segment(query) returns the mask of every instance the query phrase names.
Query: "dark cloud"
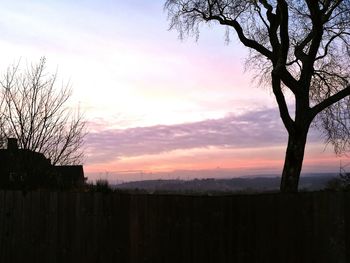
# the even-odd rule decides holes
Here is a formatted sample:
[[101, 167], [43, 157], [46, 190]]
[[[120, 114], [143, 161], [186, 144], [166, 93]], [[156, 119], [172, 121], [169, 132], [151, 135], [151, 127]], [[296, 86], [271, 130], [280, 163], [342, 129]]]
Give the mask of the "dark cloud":
[[88, 154], [93, 158], [94, 162], [110, 160], [123, 156], [137, 156], [147, 154], [158, 154], [164, 152], [181, 149], [204, 148], [212, 146], [227, 148], [236, 148], [263, 147], [277, 145], [286, 144], [287, 140], [287, 135], [285, 130], [281, 123], [277, 109], [264, 109], [256, 111], [248, 112], [241, 115], [232, 115], [219, 119], [214, 119], [191, 123], [172, 125], [160, 125], [148, 127], [141, 127], [125, 129], [114, 129], [88, 134], [87, 141]]

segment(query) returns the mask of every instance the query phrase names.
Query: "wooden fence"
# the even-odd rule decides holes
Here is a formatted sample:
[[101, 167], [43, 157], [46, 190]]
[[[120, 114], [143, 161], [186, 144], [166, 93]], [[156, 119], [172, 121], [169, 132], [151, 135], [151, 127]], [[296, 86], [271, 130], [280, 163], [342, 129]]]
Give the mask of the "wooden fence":
[[0, 262], [65, 262], [148, 262], [152, 263], [221, 262], [274, 262], [289, 263], [312, 262], [323, 263], [350, 262], [350, 193], [329, 193], [269, 194], [221, 196], [136, 195], [123, 194], [34, 192], [24, 194], [19, 192], [4, 192], [0, 193]]

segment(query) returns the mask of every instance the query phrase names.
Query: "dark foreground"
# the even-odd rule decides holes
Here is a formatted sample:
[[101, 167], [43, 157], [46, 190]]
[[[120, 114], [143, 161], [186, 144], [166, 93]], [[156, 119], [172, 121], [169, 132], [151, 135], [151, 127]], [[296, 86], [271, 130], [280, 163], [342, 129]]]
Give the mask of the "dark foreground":
[[134, 195], [115, 193], [104, 194], [96, 193], [72, 193], [32, 192], [24, 195], [20, 192], [0, 192], [0, 262], [116, 262], [150, 262], [154, 263], [219, 262], [296, 262], [350, 262], [350, 193], [331, 193], [323, 192], [292, 194], [288, 195], [272, 194], [222, 196]]

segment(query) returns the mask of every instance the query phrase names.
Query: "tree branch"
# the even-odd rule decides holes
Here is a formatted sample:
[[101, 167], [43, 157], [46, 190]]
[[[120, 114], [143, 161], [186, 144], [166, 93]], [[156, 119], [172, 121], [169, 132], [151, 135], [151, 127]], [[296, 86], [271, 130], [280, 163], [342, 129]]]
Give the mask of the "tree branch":
[[320, 112], [322, 111], [333, 104], [346, 97], [350, 95], [350, 85], [333, 95], [329, 97], [320, 103], [311, 108], [311, 114], [313, 118]]
[[289, 17], [288, 6], [285, 0], [279, 0], [277, 1], [278, 3], [277, 8], [279, 12], [280, 20], [280, 34], [281, 48], [279, 54], [280, 63], [283, 63], [283, 67], [286, 64], [290, 45], [289, 42], [289, 34], [288, 29], [289, 25], [288, 23]]
[[267, 58], [271, 60], [272, 60], [272, 52], [256, 41], [251, 39], [247, 38], [243, 31], [243, 29], [239, 23], [235, 20], [230, 20], [224, 17], [217, 15], [208, 15], [204, 13], [197, 9], [192, 10], [200, 13], [205, 21], [209, 21], [213, 20], [217, 21], [222, 25], [224, 25], [229, 26], [234, 28], [239, 38], [243, 45], [244, 45], [255, 50]]
[[279, 108], [280, 116], [288, 132], [288, 133], [292, 133], [294, 129], [294, 122], [290, 116], [287, 104], [286, 103], [284, 95], [281, 89], [281, 80], [277, 77], [279, 76], [272, 76], [272, 82], [273, 92], [276, 98], [277, 103]]
[[232, 26], [235, 30], [240, 40], [244, 45], [257, 51], [263, 55], [267, 58], [271, 60], [272, 60], [272, 52], [257, 42], [251, 39], [248, 39], [245, 35], [242, 28], [238, 22], [236, 20], [232, 21], [225, 20], [221, 20], [220, 23], [220, 24]]

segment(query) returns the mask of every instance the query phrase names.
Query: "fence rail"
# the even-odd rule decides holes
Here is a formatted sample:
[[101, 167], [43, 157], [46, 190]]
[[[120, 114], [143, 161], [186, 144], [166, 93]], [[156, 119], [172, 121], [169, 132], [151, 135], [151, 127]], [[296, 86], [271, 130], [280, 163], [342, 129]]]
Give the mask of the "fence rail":
[[138, 195], [114, 193], [105, 194], [97, 193], [78, 193], [32, 192], [26, 194], [14, 191], [0, 191], [0, 262], [95, 262], [150, 262], [154, 263], [217, 262], [292, 262], [350, 262], [350, 193], [332, 193], [326, 192], [291, 194], [272, 194], [217, 196]]

